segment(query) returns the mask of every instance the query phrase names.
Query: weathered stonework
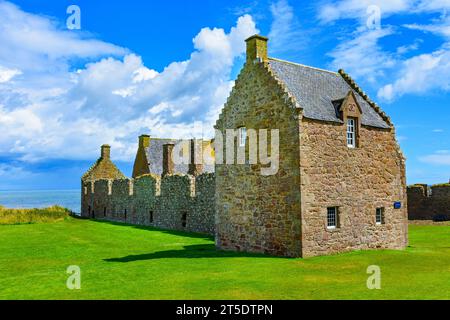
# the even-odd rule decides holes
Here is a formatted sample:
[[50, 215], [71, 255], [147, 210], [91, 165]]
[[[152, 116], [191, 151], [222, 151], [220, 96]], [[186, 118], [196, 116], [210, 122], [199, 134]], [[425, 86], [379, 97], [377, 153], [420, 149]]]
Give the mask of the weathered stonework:
[[450, 220], [450, 183], [448, 184], [444, 184], [431, 186], [425, 185], [416, 185], [408, 186], [407, 193], [408, 191], [408, 216], [410, 220]]
[[[405, 160], [396, 140], [394, 128], [390, 120], [357, 86], [343, 71], [327, 76], [335, 79], [341, 76], [347, 83], [351, 91], [339, 100], [329, 100], [329, 106], [336, 106], [335, 113], [327, 114], [320, 110], [315, 114], [309, 108], [307, 117], [304, 113], [304, 107], [272, 70], [271, 65], [276, 63], [284, 68], [287, 63], [274, 62], [266, 56], [265, 42], [263, 38], [249, 39], [247, 62], [241, 72], [215, 127], [224, 134], [226, 129], [236, 129], [243, 126], [249, 129], [279, 129], [280, 141], [279, 149], [280, 159], [279, 171], [275, 176], [260, 176], [259, 165], [228, 165], [216, 164], [216, 244], [219, 249], [259, 252], [277, 255], [306, 257], [347, 251], [357, 249], [374, 249], [379, 248], [402, 249], [408, 244], [407, 228]], [[346, 121], [349, 116], [355, 119], [357, 143], [350, 149], [346, 140]], [[327, 211], [328, 207], [339, 207], [339, 226], [334, 229], [327, 228]], [[376, 208], [384, 208], [384, 222], [376, 224]], [[311, 119], [311, 114], [319, 119], [330, 117], [335, 121]], [[313, 69], [320, 77], [325, 71]], [[401, 203], [401, 208], [394, 209], [394, 203]], [[366, 104], [364, 112], [360, 105], [364, 100]], [[323, 84], [325, 80], [325, 75], [317, 81]], [[302, 70], [310, 67], [294, 67]], [[314, 93], [320, 87], [310, 89]], [[364, 124], [373, 122], [376, 126]]]
[[102, 180], [84, 182], [82, 186], [87, 188], [88, 193], [83, 195], [81, 216], [103, 220], [114, 221], [140, 225], [152, 226], [164, 229], [194, 232], [209, 234], [214, 234], [214, 182], [214, 174], [206, 173], [195, 177], [190, 175], [172, 175], [166, 176], [144, 175], [136, 179]]
[[[342, 69], [336, 73], [287, 62], [267, 57], [267, 37], [253, 36], [247, 40], [247, 60], [215, 126], [225, 140], [227, 129], [246, 128], [249, 135], [246, 142], [253, 140], [261, 141], [261, 137], [251, 136], [251, 130], [269, 130], [268, 144], [271, 145], [270, 130], [279, 130], [279, 169], [272, 175], [263, 175], [261, 170], [268, 167], [262, 163], [260, 154], [258, 164], [248, 161], [238, 165], [237, 154], [242, 150], [249, 161], [249, 143], [241, 148], [235, 136], [235, 155], [232, 163], [216, 161], [214, 173], [201, 173], [207, 166], [196, 164], [174, 166], [170, 157], [175, 139], [153, 139], [148, 136], [141, 136], [132, 179], [127, 179], [113, 170], [91, 170], [82, 178], [82, 216], [171, 229], [214, 234], [218, 249], [255, 252], [281, 256], [305, 257], [335, 253], [358, 249], [403, 249], [408, 243], [407, 227], [405, 161], [395, 137], [394, 127], [388, 116], [366, 95]], [[337, 208], [337, 226], [327, 226], [327, 212], [328, 208]], [[348, 142], [348, 121], [353, 121], [354, 141]], [[230, 158], [227, 149], [220, 153], [216, 148], [214, 155], [223, 155], [223, 160]], [[382, 212], [382, 222], [376, 220], [376, 212]], [[212, 144], [203, 140], [203, 146]]]

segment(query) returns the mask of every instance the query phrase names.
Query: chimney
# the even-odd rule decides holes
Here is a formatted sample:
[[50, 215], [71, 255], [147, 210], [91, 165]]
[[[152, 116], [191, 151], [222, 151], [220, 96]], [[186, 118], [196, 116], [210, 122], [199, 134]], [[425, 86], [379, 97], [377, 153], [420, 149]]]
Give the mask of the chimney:
[[139, 148], [148, 148], [150, 145], [150, 136], [148, 135], [141, 135], [139, 138]]
[[101, 146], [101, 158], [104, 159], [110, 159], [110, 151], [111, 147], [110, 146], [105, 144]]
[[174, 165], [172, 156], [174, 145], [175, 144], [164, 144], [163, 147], [163, 176], [168, 175], [172, 175], [174, 172]]
[[267, 46], [268, 38], [258, 35], [254, 35], [252, 36], [246, 40], [247, 46], [247, 63], [253, 63], [253, 61], [257, 60], [261, 62], [266, 62], [268, 59], [267, 50]]
[[202, 144], [202, 140], [192, 139], [191, 138], [190, 145], [190, 162], [189, 167], [188, 174], [195, 176], [197, 176], [201, 174], [203, 170], [203, 163], [202, 165], [203, 160], [201, 156], [203, 147]]

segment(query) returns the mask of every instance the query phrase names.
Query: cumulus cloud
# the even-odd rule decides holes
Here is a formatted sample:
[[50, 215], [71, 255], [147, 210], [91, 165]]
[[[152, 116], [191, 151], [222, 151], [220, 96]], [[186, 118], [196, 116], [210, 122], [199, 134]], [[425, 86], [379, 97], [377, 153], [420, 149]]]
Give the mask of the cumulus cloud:
[[384, 86], [378, 91], [378, 96], [383, 99], [391, 101], [400, 96], [407, 93], [422, 94], [438, 89], [448, 91], [450, 90], [450, 79], [448, 75], [450, 74], [450, 51], [447, 49], [442, 49], [432, 53], [415, 56], [402, 62], [400, 71], [395, 81]]
[[[193, 51], [188, 59], [171, 63], [159, 72], [145, 65], [140, 56], [116, 45], [97, 40], [86, 34], [59, 29], [57, 23], [46, 17], [30, 14], [7, 2], [0, 2], [0, 65], [5, 69], [0, 69], [0, 121], [3, 133], [0, 137], [0, 154], [15, 156], [22, 161], [39, 161], [45, 159], [62, 159], [81, 160], [97, 158], [99, 146], [104, 143], [111, 143], [115, 159], [130, 161], [135, 156], [137, 135], [145, 133], [161, 137], [185, 137], [200, 136], [210, 130], [233, 84], [230, 75], [235, 58], [245, 53], [245, 38], [258, 32], [251, 16], [247, 15], [238, 18], [235, 26], [228, 31], [218, 28], [204, 28], [193, 38]], [[73, 70], [72, 59], [85, 59], [87, 63], [83, 68]], [[204, 123], [204, 130], [197, 123]]]
[[[344, 68], [356, 78], [367, 80], [378, 85], [381, 81], [385, 83], [378, 91], [378, 97], [386, 101], [391, 101], [405, 94], [421, 94], [434, 90], [450, 91], [449, 69], [450, 47], [450, 20], [446, 14], [446, 10], [450, 9], [450, 0], [433, 0], [429, 1], [419, 0], [413, 1], [395, 0], [363, 1], [345, 0], [338, 2], [327, 2], [319, 7], [318, 19], [325, 23], [329, 23], [341, 19], [355, 19], [360, 21], [360, 27], [328, 54], [334, 59], [330, 65], [334, 68]], [[440, 48], [431, 52], [419, 54], [405, 59], [404, 55], [418, 49], [423, 40], [415, 39], [413, 43], [398, 47], [396, 52], [386, 50], [380, 44], [380, 40], [388, 36], [402, 32], [390, 26], [376, 29], [367, 28], [366, 24], [369, 14], [367, 9], [371, 4], [380, 7], [382, 20], [392, 15], [401, 14], [416, 15], [426, 13], [442, 13], [440, 18], [430, 18], [429, 23], [415, 24], [406, 24], [402, 27], [426, 32], [430, 32], [443, 37], [444, 41]]]

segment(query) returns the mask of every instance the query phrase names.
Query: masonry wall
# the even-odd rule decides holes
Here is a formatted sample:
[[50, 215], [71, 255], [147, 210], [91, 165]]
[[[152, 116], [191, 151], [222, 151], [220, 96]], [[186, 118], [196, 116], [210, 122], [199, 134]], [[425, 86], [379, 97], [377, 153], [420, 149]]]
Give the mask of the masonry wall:
[[82, 216], [96, 219], [121, 222], [133, 224], [158, 227], [163, 229], [214, 234], [214, 205], [215, 183], [214, 174], [205, 173], [196, 177], [188, 175], [171, 175], [162, 177], [154, 175], [147, 175], [134, 179], [100, 180], [93, 182], [82, 182]]
[[[362, 126], [359, 132], [359, 147], [353, 149], [347, 147], [346, 136], [346, 128], [344, 124], [319, 122], [303, 118], [300, 122], [300, 165], [302, 205], [302, 240], [304, 257], [329, 254], [358, 249], [371, 249], [380, 248], [401, 249], [407, 245], [407, 221], [405, 163], [395, 138], [393, 130], [386, 130]], [[327, 225], [327, 207], [339, 207], [339, 226], [334, 230], [328, 230]], [[376, 208], [385, 208], [385, 224], [376, 225]], [[399, 201], [403, 204], [401, 209], [394, 209], [394, 203]]]
[[414, 185], [408, 187], [408, 218], [411, 220], [450, 220], [450, 184], [446, 184], [442, 185], [438, 185], [429, 187], [428, 185]]
[[[230, 96], [215, 127], [225, 136], [225, 129], [236, 129], [242, 126], [251, 129], [278, 129], [280, 140], [280, 158], [279, 169], [274, 175], [266, 176], [261, 175], [261, 165], [239, 164], [216, 164], [216, 201], [216, 244], [219, 249], [256, 252], [282, 256], [299, 256], [301, 252], [299, 174], [297, 113], [295, 107], [286, 106], [288, 98], [286, 93], [273, 78], [264, 63], [255, 63], [247, 62], [237, 80]], [[248, 142], [247, 144], [247, 160], [248, 158]], [[218, 151], [216, 145], [216, 161]], [[224, 150], [225, 158], [228, 150]]]

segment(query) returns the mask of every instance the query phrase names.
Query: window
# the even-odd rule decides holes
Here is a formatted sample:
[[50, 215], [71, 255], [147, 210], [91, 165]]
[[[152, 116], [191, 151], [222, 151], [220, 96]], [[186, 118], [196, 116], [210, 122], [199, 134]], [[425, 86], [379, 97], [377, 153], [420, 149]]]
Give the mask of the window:
[[384, 208], [377, 208], [376, 211], [376, 224], [379, 225], [384, 224], [384, 210], [385, 212]]
[[124, 218], [126, 221], [127, 217], [127, 209], [125, 209], [124, 212]]
[[104, 207], [104, 217], [106, 217], [107, 209], [108, 208]]
[[154, 221], [154, 215], [153, 211], [150, 211], [149, 213], [149, 217], [150, 223], [153, 223]]
[[333, 229], [337, 228], [338, 224], [338, 207], [331, 207], [327, 208], [327, 228], [329, 229]]
[[350, 148], [355, 148], [356, 146], [356, 125], [357, 123], [355, 118], [348, 118], [347, 121], [347, 146]]
[[244, 127], [240, 127], [238, 130], [238, 132], [239, 146], [242, 147], [246, 146], [247, 133], [247, 129]]
[[182, 222], [182, 227], [185, 228], [187, 224], [187, 212], [183, 212], [182, 215], [182, 220], [181, 218]]

